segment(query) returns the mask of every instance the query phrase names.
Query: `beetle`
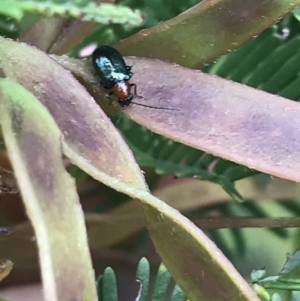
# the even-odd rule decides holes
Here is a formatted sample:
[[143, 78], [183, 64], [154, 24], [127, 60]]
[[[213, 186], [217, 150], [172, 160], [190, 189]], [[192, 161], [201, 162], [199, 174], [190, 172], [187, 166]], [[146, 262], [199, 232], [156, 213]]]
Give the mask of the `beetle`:
[[[96, 72], [100, 78], [100, 82], [103, 87], [111, 90], [107, 95], [108, 99], [109, 98], [114, 95], [118, 98], [119, 104], [123, 107], [128, 106], [132, 102], [133, 96], [137, 94], [136, 91], [136, 84], [128, 82], [134, 74], [131, 71], [131, 66], [127, 66], [121, 54], [114, 48], [110, 46], [105, 45], [98, 48], [93, 52], [92, 59], [93, 64]], [[133, 87], [134, 91], [134, 95], [131, 91]]]
[[159, 107], [155, 107], [134, 102], [132, 102], [134, 96], [137, 96], [137, 88], [136, 84], [129, 82], [133, 75], [131, 66], [127, 66], [121, 54], [114, 48], [110, 46], [104, 45], [98, 48], [93, 52], [92, 56], [92, 60], [95, 71], [100, 78], [100, 82], [103, 88], [112, 90], [106, 95], [108, 99], [109, 98], [114, 95], [118, 99], [118, 103], [123, 107], [130, 105], [131, 103], [142, 106], [155, 109], [178, 110], [176, 109], [167, 108]]

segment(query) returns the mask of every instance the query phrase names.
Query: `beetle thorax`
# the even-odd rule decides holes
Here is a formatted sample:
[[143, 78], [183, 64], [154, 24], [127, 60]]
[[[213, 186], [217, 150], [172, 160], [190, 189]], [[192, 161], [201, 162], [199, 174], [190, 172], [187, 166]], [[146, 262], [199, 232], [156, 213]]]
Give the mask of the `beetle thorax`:
[[124, 100], [131, 96], [131, 86], [128, 82], [124, 81], [120, 81], [116, 83], [112, 89], [114, 95], [120, 100]]

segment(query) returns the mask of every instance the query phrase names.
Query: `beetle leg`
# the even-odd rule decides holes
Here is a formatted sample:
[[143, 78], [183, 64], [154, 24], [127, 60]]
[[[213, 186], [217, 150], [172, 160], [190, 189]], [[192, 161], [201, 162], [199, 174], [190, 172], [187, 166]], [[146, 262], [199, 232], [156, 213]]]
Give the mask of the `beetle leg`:
[[110, 92], [106, 94], [106, 98], [110, 100], [109, 103], [109, 105], [111, 105], [113, 100], [112, 101], [113, 91], [110, 91]]
[[134, 91], [134, 96], [137, 96], [141, 98], [145, 98], [142, 96], [137, 94], [137, 88], [136, 84], [133, 83], [129, 85], [132, 87], [133, 87]]
[[132, 83], [131, 82], [130, 86], [133, 87], [134, 91], [134, 95], [137, 95], [137, 88], [136, 84]]
[[133, 75], [132, 71], [131, 73], [132, 66], [126, 66], [126, 68], [129, 73], [130, 79]]
[[113, 91], [110, 91], [110, 92], [106, 94], [106, 98], [111, 99], [113, 94]]
[[104, 89], [110, 89], [110, 87], [106, 87], [103, 83], [102, 85], [102, 82], [100, 82]]

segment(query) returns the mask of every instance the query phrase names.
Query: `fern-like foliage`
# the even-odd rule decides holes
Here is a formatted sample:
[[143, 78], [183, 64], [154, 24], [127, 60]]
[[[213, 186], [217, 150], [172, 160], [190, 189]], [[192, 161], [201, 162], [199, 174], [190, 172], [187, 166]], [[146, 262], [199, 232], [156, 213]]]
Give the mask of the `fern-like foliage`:
[[299, 71], [300, 55], [299, 51], [300, 43], [300, 28], [299, 23], [291, 15], [288, 22], [284, 20], [281, 24], [275, 25], [265, 31], [259, 36], [243, 46], [236, 51], [223, 56], [215, 62], [204, 68], [204, 71], [221, 76], [228, 79], [245, 84], [249, 86], [253, 87], [294, 100], [299, 100], [300, 96], [300, 80]]
[[[277, 301], [281, 301], [283, 300], [277, 290], [282, 290], [291, 291], [291, 296], [290, 300], [295, 301], [299, 300], [300, 296], [300, 276], [294, 271], [299, 268], [300, 262], [300, 250], [298, 250], [292, 254], [288, 254], [286, 262], [284, 266], [278, 275], [271, 276], [265, 277], [266, 271], [265, 269], [258, 270], [254, 270], [251, 274], [252, 283], [251, 285], [260, 297], [264, 300]], [[276, 292], [270, 295], [269, 289], [276, 290]]]
[[131, 9], [125, 6], [109, 4], [110, 3], [97, 4], [90, 0], [68, 1], [61, 1], [21, 0], [2, 0], [0, 7], [0, 14], [19, 20], [23, 17], [25, 13], [37, 13], [46, 16], [55, 16], [70, 17], [80, 19], [84, 21], [91, 21], [103, 24], [128, 24], [132, 26], [140, 26], [143, 22], [143, 17], [140, 11]]
[[76, 57], [81, 49], [86, 46], [97, 41], [101, 44], [106, 45], [113, 45], [119, 41], [140, 31], [140, 30], [154, 26], [163, 21], [168, 20], [187, 10], [203, 0], [174, 0], [170, 1], [160, 0], [151, 1], [147, 0], [122, 0], [122, 4], [145, 13], [144, 23], [137, 27], [127, 26], [120, 26], [102, 25], [97, 27], [92, 33], [70, 52], [70, 55]]
[[[142, 258], [138, 265], [136, 274], [136, 278], [140, 285], [139, 291], [135, 300], [136, 301], [144, 301], [148, 300], [155, 301], [162, 301], [167, 300], [167, 291], [171, 280], [171, 276], [164, 265], [161, 264], [157, 272], [153, 290], [150, 296], [149, 292], [150, 274], [150, 266], [148, 261], [146, 258]], [[118, 301], [117, 284], [115, 273], [112, 269], [108, 267], [101, 276], [97, 279], [97, 283], [98, 297], [100, 301]], [[182, 301], [187, 300], [183, 292], [179, 286], [176, 284], [172, 291], [171, 296], [168, 300], [173, 301]]]

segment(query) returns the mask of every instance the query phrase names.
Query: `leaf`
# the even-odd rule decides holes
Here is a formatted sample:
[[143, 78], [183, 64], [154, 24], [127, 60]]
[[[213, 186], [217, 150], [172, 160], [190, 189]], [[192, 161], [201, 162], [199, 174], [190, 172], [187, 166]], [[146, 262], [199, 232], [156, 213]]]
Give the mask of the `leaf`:
[[[77, 154], [77, 160], [86, 166], [81, 168], [88, 173], [95, 172], [101, 175], [103, 184], [109, 185], [113, 182], [127, 183], [143, 189], [147, 189], [145, 183], [138, 166], [135, 162], [133, 156], [120, 135], [115, 129], [111, 122], [86, 91], [70, 73], [57, 64], [45, 54], [31, 47], [21, 44], [0, 38], [0, 65], [4, 71], [6, 76], [19, 82], [36, 96], [47, 108], [54, 118], [57, 124], [64, 136], [63, 143], [65, 153], [73, 156]], [[90, 169], [88, 172], [86, 168]]]
[[259, 279], [263, 278], [265, 276], [266, 272], [266, 270], [265, 269], [262, 269], [258, 270], [253, 270], [251, 273], [251, 280], [254, 281], [259, 281]]
[[185, 301], [186, 299], [184, 293], [178, 285], [175, 285], [174, 289], [171, 296], [170, 301]]
[[[33, 24], [19, 36], [19, 40], [21, 41], [37, 47], [37, 48], [48, 53], [64, 54], [72, 49], [82, 40], [95, 28], [96, 24], [95, 22], [84, 22], [79, 20], [73, 19], [69, 19], [58, 17], [45, 17], [41, 18]], [[101, 2], [108, 3], [113, 3], [113, 0], [107, 0]], [[96, 0], [94, 1], [97, 5], [102, 1]]]
[[[106, 268], [103, 275], [99, 276], [97, 282], [98, 288], [98, 292], [99, 300], [106, 301], [118, 301], [117, 292], [117, 288], [116, 277], [114, 271], [110, 268]], [[169, 283], [171, 278], [170, 274], [162, 263], [159, 268], [156, 275], [154, 287], [152, 297], [147, 299], [153, 301], [164, 301], [168, 290]], [[135, 301], [145, 301], [147, 298], [149, 282], [150, 282], [150, 268], [148, 260], [146, 258], [142, 258], [139, 263], [137, 269], [136, 275], [138, 280], [140, 284], [138, 295]], [[177, 284], [172, 292], [171, 301], [185, 301], [184, 294]]]
[[[17, 5], [13, 5], [16, 4], [14, 0], [5, 0], [5, 2], [3, 2], [2, 3], [0, 10], [1, 15], [4, 15], [15, 19], [20, 21], [23, 16], [23, 14], [22, 9]], [[4, 3], [4, 6], [3, 4]]]
[[15, 39], [18, 37], [20, 29], [20, 24], [14, 19], [12, 19], [2, 15], [0, 15], [0, 36], [3, 36], [9, 38]]
[[298, 7], [293, 11], [293, 15], [295, 16], [295, 19], [296, 17], [299, 22], [300, 20], [300, 7]]
[[279, 97], [235, 83], [170, 64], [164, 62], [144, 59], [132, 59], [128, 62], [135, 66], [134, 71], [136, 75], [133, 79], [138, 87], [138, 93], [144, 96], [144, 100], [139, 100], [141, 104], [150, 102], [153, 106], [172, 106], [180, 110], [180, 112], [148, 109], [137, 106], [129, 107], [124, 113], [134, 120], [155, 132], [185, 144], [263, 172], [284, 178], [296, 181], [300, 180], [298, 171], [300, 167], [296, 164], [300, 143], [297, 138], [299, 105], [284, 98]]
[[[258, 300], [257, 296], [241, 276], [237, 272], [232, 265], [211, 242], [204, 233], [178, 212], [150, 194], [132, 155], [117, 131], [93, 100], [74, 78], [65, 70], [46, 55], [31, 47], [2, 39], [0, 39], [0, 61], [3, 72], [6, 76], [19, 82], [30, 91], [43, 103], [55, 120], [63, 134], [62, 144], [64, 153], [83, 170], [98, 180], [113, 188], [141, 201], [144, 209], [150, 234], [165, 264], [178, 284], [182, 287], [187, 297], [193, 300], [200, 300], [207, 297], [217, 301], [227, 298], [233, 301]], [[218, 289], [215, 289], [215, 285], [209, 285], [210, 279], [214, 279]], [[144, 110], [148, 115], [150, 111]]]
[[0, 7], [0, 13], [20, 20], [23, 16], [25, 12], [38, 13], [47, 16], [55, 16], [70, 17], [80, 19], [84, 21], [92, 21], [104, 24], [108, 24], [112, 23], [117, 24], [129, 24], [132, 26], [142, 25], [143, 19], [141, 12], [129, 8], [125, 6], [106, 3], [98, 5], [91, 1], [63, 2], [57, 3], [54, 1], [49, 3], [49, 2], [29, 0], [5, 0], [5, 5]]
[[258, 296], [264, 300], [270, 301], [271, 300], [270, 295], [265, 288], [256, 283], [255, 282], [252, 286], [255, 291], [258, 295]]
[[136, 277], [141, 283], [141, 287], [142, 289], [140, 297], [137, 301], [146, 301], [147, 299], [149, 285], [150, 277], [150, 265], [147, 259], [146, 258], [142, 258], [139, 263], [137, 269], [136, 273]]
[[60, 142], [61, 134], [54, 121], [47, 111], [29, 91], [8, 79], [0, 79], [0, 120], [7, 148], [22, 195], [26, 209], [35, 230], [38, 245], [46, 301], [65, 300], [96, 300], [93, 269], [87, 243], [85, 225], [74, 182], [65, 170], [61, 159], [62, 155]]
[[282, 276], [272, 276], [264, 278], [259, 281], [259, 285], [267, 289], [271, 289], [296, 291], [300, 291], [300, 279], [298, 275], [284, 275]]
[[[240, 300], [245, 298], [245, 300], [259, 300], [252, 290], [251, 291], [243, 280], [231, 264], [215, 245], [192, 223], [187, 220], [184, 220], [175, 215], [175, 212], [161, 210], [159, 215], [152, 207], [146, 203], [144, 206], [148, 223], [148, 228], [157, 250], [160, 253], [162, 260], [178, 284], [183, 290], [188, 298], [192, 300]], [[241, 294], [237, 294], [233, 291], [237, 289], [244, 292]], [[200, 292], [197, 292], [199, 286], [202, 288]], [[167, 214], [172, 214], [172, 218], [168, 217]], [[232, 289], [228, 290], [229, 286]]]
[[154, 301], [164, 301], [166, 296], [167, 289], [169, 285], [171, 278], [171, 276], [167, 270], [164, 264], [162, 263], [159, 267], [157, 273], [151, 300]]
[[282, 301], [282, 299], [278, 293], [274, 293], [272, 296], [271, 301]]
[[[295, 181], [300, 181], [299, 173], [300, 163], [298, 164], [297, 156], [300, 145], [299, 135], [297, 135], [299, 124], [298, 113], [300, 109], [298, 104], [283, 98], [236, 83], [176, 65], [156, 60], [137, 58], [127, 58], [127, 64], [134, 66], [132, 82], [137, 83], [138, 93], [144, 97], [138, 100], [140, 104], [149, 104], [153, 106], [175, 108], [180, 111], [159, 110], [133, 105], [127, 108], [124, 114], [151, 130], [174, 140], [209, 153], [269, 174]], [[63, 58], [59, 62], [85, 80], [96, 82], [96, 78], [91, 73], [87, 74], [91, 67], [90, 62], [74, 60]]]
[[65, 19], [57, 17], [40, 18], [40, 19], [32, 25], [20, 35], [19, 40], [21, 41], [37, 47], [38, 48], [43, 51], [53, 53], [63, 54], [67, 52], [72, 48], [77, 45], [79, 40], [89, 33], [95, 26], [95, 23], [89, 22], [81, 22], [77, 20], [71, 19]]
[[[204, 0], [202, 2], [176, 17], [140, 32], [120, 42], [115, 46], [125, 55], [133, 55], [141, 57], [156, 58], [166, 61], [177, 63], [181, 65], [194, 68], [202, 66], [223, 54], [233, 50], [254, 37], [270, 26], [277, 20], [281, 18], [300, 4], [300, 1], [288, 0], [220, 0], [216, 1]], [[170, 44], [172, 48], [170, 52]]]
[[108, 267], [109, 268], [106, 268], [103, 275], [99, 277], [97, 281], [98, 291], [98, 296], [99, 300], [104, 301], [118, 301], [117, 285], [116, 278], [115, 274], [112, 268]]
[[292, 291], [292, 296], [291, 301], [298, 301], [300, 297], [300, 292], [294, 291]]
[[[299, 181], [296, 170], [300, 169], [294, 163], [296, 153], [299, 146], [297, 139], [297, 112], [299, 106], [288, 100], [237, 84], [179, 67], [174, 67], [166, 63], [154, 61], [146, 72], [146, 62], [142, 65], [136, 63], [135, 71], [138, 75], [135, 81], [139, 88], [140, 93], [147, 99], [151, 99], [151, 105], [164, 105], [163, 100], [168, 100], [174, 107], [181, 109], [180, 113], [174, 112], [146, 110], [138, 107], [127, 109], [126, 114], [138, 122], [154, 131], [186, 144], [261, 171], [289, 179]], [[143, 86], [145, 78], [156, 78], [157, 82], [164, 82], [164, 86], [151, 85]], [[164, 75], [164, 79], [159, 78], [158, 69]], [[139, 75], [139, 70], [143, 71], [144, 80]], [[192, 94], [190, 90], [192, 83], [194, 83]], [[157, 98], [158, 88], [161, 94]]]
[[[298, 101], [300, 95], [298, 70], [295, 66], [300, 62], [300, 57], [298, 52], [300, 37], [298, 28], [299, 22], [294, 20], [296, 25], [288, 25], [283, 21], [267, 30], [257, 38], [243, 46], [233, 53], [228, 54], [220, 58], [216, 63], [204, 68], [206, 72], [219, 75], [226, 78], [276, 94]], [[283, 38], [280, 34], [282, 27], [288, 32], [287, 36]]]
[[283, 268], [280, 272], [281, 275], [288, 274], [289, 274], [299, 266], [300, 262], [300, 250], [298, 250], [292, 254], [287, 254], [287, 260]]
[[[141, 205], [136, 199], [125, 203], [113, 209], [109, 213], [101, 214], [86, 214], [86, 220], [89, 236], [89, 241], [93, 249], [98, 249], [104, 246], [111, 246], [121, 241], [140, 230], [145, 226], [145, 221]], [[163, 200], [169, 205], [180, 211], [187, 211], [215, 206], [220, 210], [220, 205], [229, 201], [228, 195], [219, 187], [215, 184], [207, 182], [199, 182], [193, 179], [181, 182], [177, 178], [171, 186], [154, 190], [153, 192], [158, 198]], [[269, 200], [296, 199], [299, 193], [299, 186], [295, 183], [278, 179], [273, 179], [270, 185], [266, 187], [258, 186], [254, 179], [249, 178], [238, 182], [237, 189], [244, 195], [245, 199], [260, 200]], [[216, 242], [219, 238], [217, 245], [224, 251], [223, 246], [226, 247], [228, 243], [213, 231], [214, 235], [212, 240]], [[194, 219], [194, 222], [203, 230], [208, 228], [209, 224], [207, 221], [200, 223]], [[242, 210], [244, 216], [248, 216], [253, 213], [241, 205], [239, 210]], [[282, 219], [276, 220], [271, 224], [283, 224]], [[294, 212], [299, 212], [299, 206], [294, 206]], [[291, 202], [282, 202], [282, 205], [288, 206]], [[270, 229], [273, 233], [277, 234], [276, 229]], [[257, 228], [263, 225], [257, 221]], [[236, 214], [236, 212], [231, 210], [230, 215]], [[280, 235], [286, 229], [281, 229]], [[232, 221], [231, 224], [237, 223], [237, 221]], [[228, 248], [227, 254], [231, 254]], [[100, 241], [99, 236], [103, 238]]]
[[228, 194], [234, 199], [240, 201], [244, 199], [235, 188], [233, 181], [259, 173], [257, 171], [226, 161], [190, 147], [175, 142], [162, 136], [156, 134], [127, 119], [118, 116], [112, 120], [117, 119], [116, 125], [121, 132], [132, 150], [139, 165], [146, 167], [152, 167], [157, 174], [173, 174], [177, 177], [193, 177], [203, 181], [210, 181], [221, 185]]
[[9, 275], [13, 267], [13, 263], [9, 260], [5, 260], [5, 261], [0, 262], [0, 282]]

